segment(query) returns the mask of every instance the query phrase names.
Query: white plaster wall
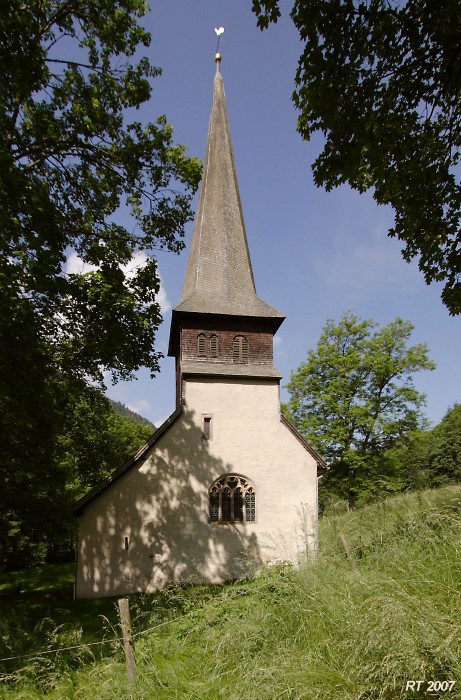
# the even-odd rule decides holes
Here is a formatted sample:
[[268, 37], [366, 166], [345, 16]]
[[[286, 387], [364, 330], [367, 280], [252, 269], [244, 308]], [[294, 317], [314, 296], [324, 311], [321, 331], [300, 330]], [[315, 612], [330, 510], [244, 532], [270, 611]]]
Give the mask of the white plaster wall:
[[[280, 421], [278, 384], [272, 380], [201, 379], [187, 381], [186, 387], [186, 410], [162, 436], [147, 455], [87, 505], [80, 519], [76, 593], [77, 597], [97, 597], [141, 591], [150, 592], [170, 582], [216, 582], [252, 573], [262, 562], [289, 561], [296, 563], [306, 550], [306, 532], [312, 547], [316, 512], [316, 467], [314, 459]], [[252, 480], [256, 491], [256, 523], [231, 524], [208, 523], [208, 488], [217, 477], [230, 472], [240, 473]], [[213, 416], [211, 441], [203, 440], [202, 428], [203, 415]], [[128, 551], [123, 547], [128, 536]]]
[[303, 446], [280, 421], [279, 387], [277, 380], [257, 380], [198, 378], [188, 380], [186, 384], [186, 407], [200, 428], [204, 415], [212, 416], [212, 435], [208, 445], [210, 453], [226, 465], [225, 472], [237, 472], [252, 480], [256, 488], [256, 523], [246, 525], [257, 534], [259, 550], [263, 561], [290, 561], [294, 563], [306, 552], [306, 533], [309, 546], [313, 548], [317, 515], [317, 475], [316, 462]]

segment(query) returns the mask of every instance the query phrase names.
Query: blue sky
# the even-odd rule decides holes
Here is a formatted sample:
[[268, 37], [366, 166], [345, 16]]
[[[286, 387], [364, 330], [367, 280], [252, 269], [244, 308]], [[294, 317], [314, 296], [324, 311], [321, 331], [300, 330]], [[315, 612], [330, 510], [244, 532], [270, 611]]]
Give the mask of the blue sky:
[[[415, 386], [427, 395], [426, 415], [434, 423], [439, 422], [449, 407], [461, 401], [461, 375], [459, 357], [461, 318], [450, 316], [440, 300], [440, 285], [426, 286], [417, 265], [403, 262], [399, 243], [386, 235], [393, 221], [392, 210], [375, 205], [370, 194], [360, 195], [344, 186], [329, 193], [315, 187], [310, 167], [322, 145], [320, 136], [304, 144], [296, 131], [297, 113], [290, 100], [296, 66], [301, 47], [297, 33], [288, 16], [290, 2], [282, 0], [283, 19], [263, 33], [257, 27], [250, 0], [170, 0], [166, 2], [151, 2], [152, 10], [143, 22], [153, 36], [148, 58], [164, 72], [154, 80], [151, 100], [136, 117], [149, 122], [164, 113], [174, 128], [176, 141], [187, 144], [190, 155], [204, 156], [211, 103], [216, 42], [214, 27], [225, 26], [220, 46], [224, 84], [246, 227], [258, 296], [287, 315], [275, 339], [275, 364], [283, 375], [282, 386], [305, 358], [308, 349], [315, 347], [327, 318], [339, 319], [348, 309], [361, 318], [372, 318], [382, 326], [399, 316], [415, 325], [412, 342], [426, 342], [438, 369], [415, 375]], [[158, 377], [150, 379], [147, 371], [139, 372], [137, 381], [120, 383], [108, 389], [108, 396], [125, 404], [159, 425], [174, 409], [174, 359], [166, 357], [172, 306], [179, 303], [189, 248], [178, 255], [160, 251], [158, 261], [163, 284], [160, 298], [165, 317], [157, 337], [157, 348], [165, 354]], [[190, 242], [193, 224], [188, 225], [186, 243]], [[282, 389], [282, 401], [288, 398], [287, 390]]]

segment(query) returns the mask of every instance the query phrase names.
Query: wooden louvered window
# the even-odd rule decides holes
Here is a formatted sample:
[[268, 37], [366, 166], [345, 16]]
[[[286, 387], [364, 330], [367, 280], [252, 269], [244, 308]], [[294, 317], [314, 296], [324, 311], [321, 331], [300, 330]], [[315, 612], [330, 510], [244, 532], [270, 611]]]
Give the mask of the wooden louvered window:
[[233, 342], [233, 361], [237, 363], [248, 363], [249, 353], [248, 340], [243, 336], [239, 335], [234, 337]]
[[197, 337], [197, 352], [198, 356], [202, 356], [200, 357], [206, 356], [206, 336], [203, 334], [199, 334]]
[[210, 352], [210, 356], [213, 357], [217, 357], [218, 355], [218, 335], [214, 334], [210, 336], [209, 344]]
[[256, 518], [255, 501], [255, 491], [253, 486], [247, 478], [236, 474], [229, 474], [221, 477], [215, 481], [209, 490], [209, 516], [210, 522], [220, 522], [224, 523], [237, 522], [255, 522]]

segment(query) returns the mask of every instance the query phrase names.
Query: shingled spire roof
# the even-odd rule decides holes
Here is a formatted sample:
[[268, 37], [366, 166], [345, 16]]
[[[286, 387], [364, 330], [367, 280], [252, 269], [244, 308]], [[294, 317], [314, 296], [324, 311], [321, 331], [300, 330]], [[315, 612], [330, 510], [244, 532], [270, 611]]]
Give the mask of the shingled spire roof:
[[174, 311], [207, 314], [220, 314], [273, 319], [276, 329], [284, 319], [284, 315], [257, 297], [249, 252], [234, 161], [233, 151], [228, 122], [224, 87], [219, 65], [220, 58], [217, 54], [212, 108], [209, 127], [207, 148], [195, 225], [181, 301]]

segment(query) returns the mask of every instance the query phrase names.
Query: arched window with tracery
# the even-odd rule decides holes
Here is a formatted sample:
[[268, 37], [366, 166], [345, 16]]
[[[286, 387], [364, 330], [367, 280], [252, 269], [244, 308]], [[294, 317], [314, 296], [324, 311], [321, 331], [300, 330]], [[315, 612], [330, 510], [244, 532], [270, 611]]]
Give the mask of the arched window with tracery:
[[248, 363], [249, 353], [248, 339], [241, 335], [233, 337], [233, 361], [239, 363]]
[[255, 490], [253, 485], [247, 478], [237, 474], [227, 474], [217, 479], [209, 489], [209, 514], [210, 522], [220, 522], [224, 523], [237, 522], [255, 522], [256, 518], [255, 505]]

